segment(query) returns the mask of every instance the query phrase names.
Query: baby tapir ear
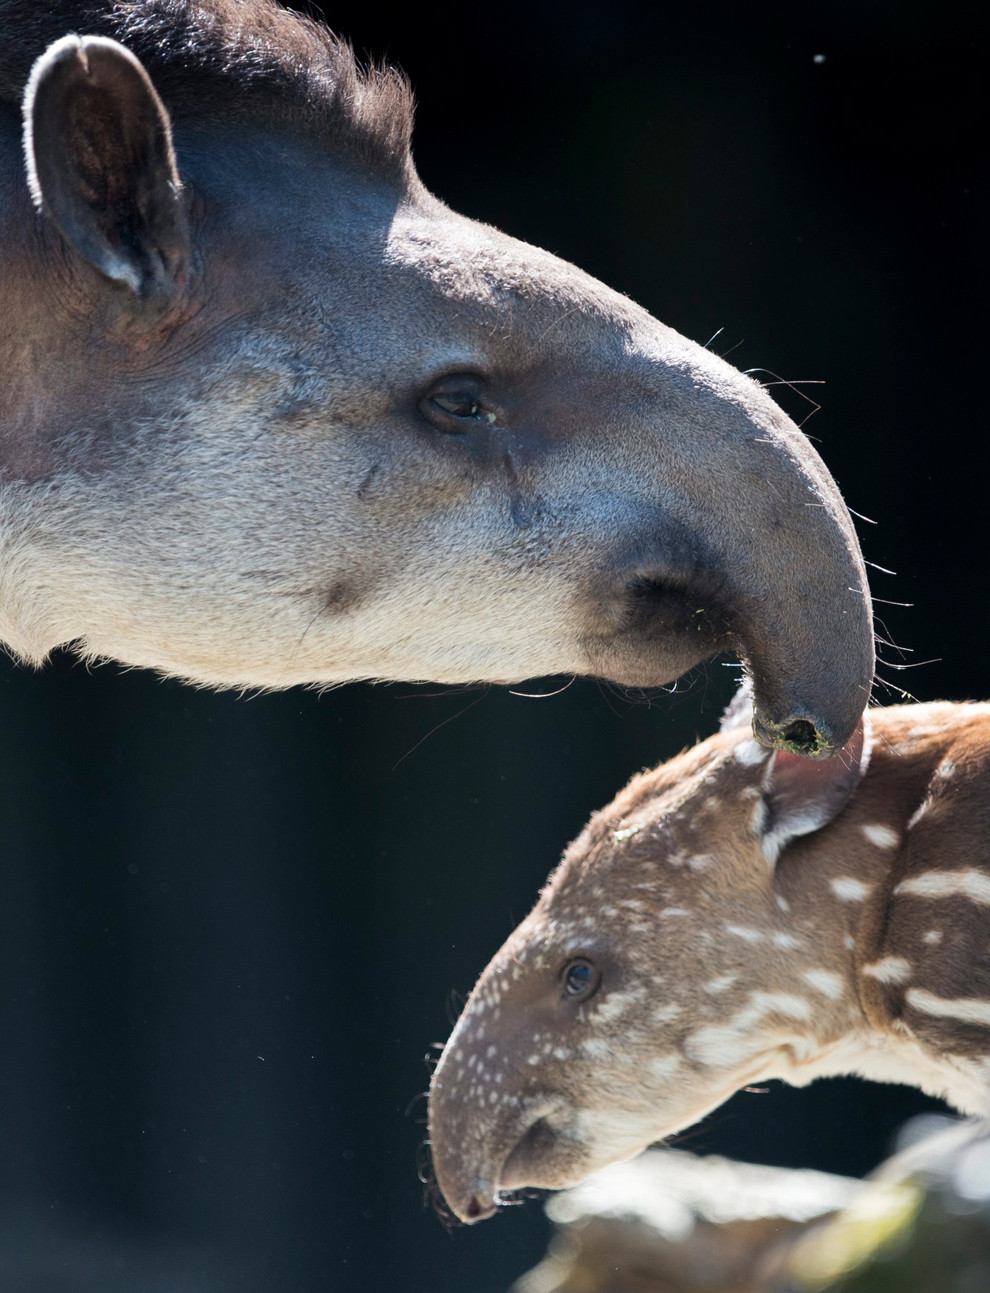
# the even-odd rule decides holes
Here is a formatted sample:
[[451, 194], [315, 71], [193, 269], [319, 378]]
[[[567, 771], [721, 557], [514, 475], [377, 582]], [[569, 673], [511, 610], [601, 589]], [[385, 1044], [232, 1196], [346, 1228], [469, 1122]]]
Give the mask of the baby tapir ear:
[[753, 722], [754, 706], [752, 684], [748, 678], [741, 682], [734, 696], [722, 714], [719, 726], [720, 732], [744, 728], [751, 731]]
[[822, 829], [840, 813], [855, 790], [869, 763], [869, 751], [865, 737], [865, 719], [861, 718], [851, 738], [837, 754], [824, 760], [812, 760], [784, 751], [776, 751], [769, 761], [763, 782], [765, 811], [762, 824], [764, 853], [772, 863], [791, 839]]
[[142, 64], [125, 47], [110, 39], [69, 35], [50, 46], [34, 65], [24, 98], [25, 150], [29, 184], [35, 204], [51, 219], [68, 243], [102, 274], [145, 300], [173, 296], [185, 280], [189, 257], [188, 233], [168, 115]]

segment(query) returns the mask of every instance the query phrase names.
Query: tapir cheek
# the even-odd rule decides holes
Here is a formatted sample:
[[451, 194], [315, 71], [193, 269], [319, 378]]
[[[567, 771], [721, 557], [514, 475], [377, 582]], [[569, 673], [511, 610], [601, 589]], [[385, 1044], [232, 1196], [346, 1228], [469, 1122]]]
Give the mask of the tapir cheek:
[[553, 1166], [562, 1153], [568, 1158], [567, 1147], [574, 1144], [564, 1140], [544, 1117], [528, 1128], [517, 1144], [510, 1151], [501, 1170], [500, 1179], [501, 1188], [509, 1190], [542, 1184], [548, 1175], [553, 1175], [560, 1168]]
[[500, 1176], [500, 1188], [507, 1191], [529, 1187], [533, 1188], [562, 1189], [579, 1182], [592, 1172], [613, 1162], [630, 1157], [646, 1147], [655, 1137], [649, 1118], [615, 1111], [571, 1109], [562, 1121], [557, 1118], [543, 1119], [531, 1126], [507, 1157]]

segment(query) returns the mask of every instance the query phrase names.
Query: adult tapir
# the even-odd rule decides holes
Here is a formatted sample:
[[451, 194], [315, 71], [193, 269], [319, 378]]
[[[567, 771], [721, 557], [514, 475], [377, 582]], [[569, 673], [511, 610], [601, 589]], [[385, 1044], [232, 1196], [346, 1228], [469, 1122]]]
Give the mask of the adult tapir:
[[737, 650], [755, 681], [757, 731], [763, 740], [821, 757], [845, 742], [868, 698], [873, 666], [869, 593], [855, 535], [837, 488], [809, 443], [756, 383], [571, 265], [451, 211], [422, 187], [410, 158], [411, 94], [399, 74], [360, 71], [349, 49], [321, 28], [264, 0], [137, 0], [133, 3], [0, 0], [0, 372], [0, 638], [19, 658], [39, 662], [58, 644], [214, 685], [272, 687], [363, 678], [501, 681], [548, 673], [594, 674], [637, 687], [663, 684], [717, 651]]

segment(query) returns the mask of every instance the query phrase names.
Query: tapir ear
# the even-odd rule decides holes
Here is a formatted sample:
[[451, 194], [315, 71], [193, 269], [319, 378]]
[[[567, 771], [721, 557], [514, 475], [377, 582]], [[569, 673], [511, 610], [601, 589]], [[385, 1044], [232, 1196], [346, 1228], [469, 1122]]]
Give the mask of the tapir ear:
[[743, 728], [752, 730], [754, 707], [752, 685], [749, 679], [744, 679], [721, 717], [719, 728], [721, 732]]
[[765, 812], [762, 823], [763, 851], [770, 861], [775, 861], [783, 847], [792, 839], [822, 829], [840, 813], [855, 790], [868, 765], [869, 751], [865, 730], [865, 718], [861, 718], [851, 738], [837, 754], [824, 760], [812, 760], [784, 751], [775, 752], [768, 763], [763, 782]]
[[51, 219], [68, 243], [104, 276], [145, 300], [174, 295], [184, 282], [189, 260], [189, 239], [168, 115], [143, 66], [125, 47], [110, 39], [69, 35], [50, 46], [34, 65], [24, 97], [25, 149], [29, 185], [36, 205]]

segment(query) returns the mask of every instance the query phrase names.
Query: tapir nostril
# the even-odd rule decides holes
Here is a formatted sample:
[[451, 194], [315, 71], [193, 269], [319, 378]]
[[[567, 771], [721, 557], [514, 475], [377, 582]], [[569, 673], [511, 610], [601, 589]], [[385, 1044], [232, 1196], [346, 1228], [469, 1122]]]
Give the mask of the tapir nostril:
[[755, 735], [765, 745], [815, 759], [827, 758], [835, 753], [835, 747], [827, 729], [805, 716], [792, 718], [779, 723], [763, 718], [757, 713], [753, 724]]
[[782, 732], [782, 747], [798, 753], [817, 753], [825, 743], [823, 737], [813, 723], [806, 719], [798, 719], [787, 725]]
[[474, 1224], [490, 1217], [497, 1211], [496, 1202], [484, 1203], [476, 1195], [472, 1195], [466, 1206], [463, 1218], [466, 1224]]

